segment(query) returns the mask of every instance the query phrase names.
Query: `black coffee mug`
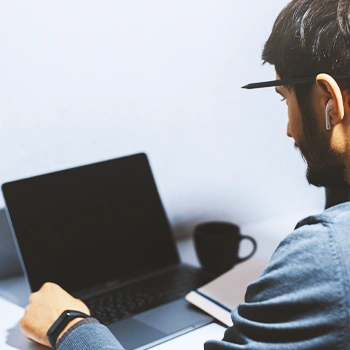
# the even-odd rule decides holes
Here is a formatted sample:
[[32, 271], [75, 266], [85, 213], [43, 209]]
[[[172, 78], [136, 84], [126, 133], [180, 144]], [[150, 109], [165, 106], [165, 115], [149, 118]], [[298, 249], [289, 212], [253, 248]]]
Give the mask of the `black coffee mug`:
[[[218, 275], [227, 271], [237, 264], [250, 258], [256, 252], [257, 244], [254, 238], [240, 234], [240, 228], [235, 224], [224, 222], [205, 222], [196, 226], [194, 230], [194, 239], [196, 252], [203, 269], [213, 274]], [[253, 246], [253, 250], [248, 256], [241, 258], [238, 255], [240, 243], [244, 238], [252, 242]]]

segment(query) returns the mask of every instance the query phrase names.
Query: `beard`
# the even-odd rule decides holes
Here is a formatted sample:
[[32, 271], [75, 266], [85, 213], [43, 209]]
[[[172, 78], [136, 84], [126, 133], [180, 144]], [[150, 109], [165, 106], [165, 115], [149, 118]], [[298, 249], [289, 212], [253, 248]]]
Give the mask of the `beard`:
[[330, 142], [330, 136], [332, 131], [320, 130], [316, 127], [317, 123], [317, 118], [313, 108], [311, 106], [308, 108], [300, 108], [303, 124], [303, 135], [295, 146], [300, 152], [307, 165], [306, 177], [309, 183], [310, 184], [319, 187], [323, 187], [340, 188], [344, 187], [345, 182], [344, 178], [345, 172], [345, 166], [340, 162], [341, 155], [336, 151], [331, 149]]
[[341, 165], [333, 164], [332, 161], [334, 159], [334, 155], [329, 149], [327, 153], [316, 152], [319, 154], [314, 154], [306, 156], [306, 153], [312, 153], [309, 151], [305, 151], [301, 150], [310, 146], [301, 146], [295, 145], [295, 148], [299, 149], [302, 157], [307, 164], [306, 177], [310, 185], [313, 185], [319, 187], [343, 188], [345, 183], [344, 179], [344, 175], [345, 167]]

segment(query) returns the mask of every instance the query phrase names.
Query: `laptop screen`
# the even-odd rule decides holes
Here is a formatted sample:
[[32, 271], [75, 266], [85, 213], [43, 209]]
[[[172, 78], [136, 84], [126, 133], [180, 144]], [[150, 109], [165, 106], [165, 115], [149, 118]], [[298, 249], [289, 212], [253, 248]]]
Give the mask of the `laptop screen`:
[[178, 254], [164, 209], [161, 202], [147, 158], [144, 153], [111, 160], [6, 183], [2, 187], [3, 192], [29, 282], [33, 291], [38, 290], [45, 281], [55, 282], [71, 293], [115, 280], [145, 270], [161, 268], [178, 263]]

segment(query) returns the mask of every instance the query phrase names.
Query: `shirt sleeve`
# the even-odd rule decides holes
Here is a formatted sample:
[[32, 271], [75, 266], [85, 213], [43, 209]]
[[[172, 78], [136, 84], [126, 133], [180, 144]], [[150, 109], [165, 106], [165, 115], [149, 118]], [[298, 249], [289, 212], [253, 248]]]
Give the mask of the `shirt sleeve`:
[[347, 298], [344, 283], [348, 283], [348, 277], [345, 275], [338, 249], [331, 226], [326, 223], [315, 223], [304, 225], [297, 229], [282, 242], [273, 255], [269, 264], [258, 280], [249, 285], [246, 292], [245, 301], [232, 311], [233, 327], [228, 328], [222, 341], [209, 341], [204, 345], [205, 350], [218, 350], [231, 349], [258, 350], [344, 349], [348, 348], [346, 337], [349, 319], [346, 302]]
[[123, 346], [117, 340], [106, 326], [98, 323], [81, 323], [81, 324], [68, 333], [64, 334], [64, 338], [58, 342], [58, 350], [124, 350]]

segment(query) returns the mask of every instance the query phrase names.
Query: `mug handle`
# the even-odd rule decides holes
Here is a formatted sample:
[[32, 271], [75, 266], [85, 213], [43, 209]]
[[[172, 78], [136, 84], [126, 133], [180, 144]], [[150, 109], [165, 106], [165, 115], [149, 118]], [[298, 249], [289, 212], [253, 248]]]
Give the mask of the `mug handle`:
[[255, 239], [254, 238], [249, 236], [241, 235], [240, 239], [240, 243], [243, 239], [246, 239], [251, 241], [253, 245], [253, 249], [251, 253], [248, 256], [241, 258], [238, 259], [238, 263], [242, 262], [248, 259], [253, 256], [256, 251], [257, 247], [257, 243]]

